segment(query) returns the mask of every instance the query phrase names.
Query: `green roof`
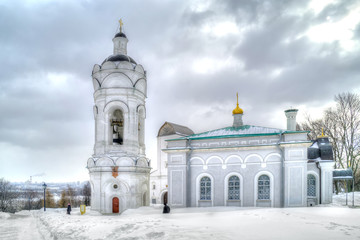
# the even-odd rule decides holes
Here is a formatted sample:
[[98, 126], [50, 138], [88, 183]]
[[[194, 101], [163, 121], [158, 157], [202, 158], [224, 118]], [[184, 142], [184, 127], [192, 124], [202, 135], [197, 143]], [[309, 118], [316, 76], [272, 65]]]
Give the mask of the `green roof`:
[[175, 139], [170, 139], [166, 141], [172, 141], [189, 139], [193, 140], [204, 139], [208, 139], [229, 138], [250, 137], [261, 136], [265, 136], [278, 135], [284, 133], [306, 133], [309, 131], [289, 131], [281, 129], [264, 127], [249, 125], [244, 125], [237, 127], [227, 127], [223, 128], [192, 135]]

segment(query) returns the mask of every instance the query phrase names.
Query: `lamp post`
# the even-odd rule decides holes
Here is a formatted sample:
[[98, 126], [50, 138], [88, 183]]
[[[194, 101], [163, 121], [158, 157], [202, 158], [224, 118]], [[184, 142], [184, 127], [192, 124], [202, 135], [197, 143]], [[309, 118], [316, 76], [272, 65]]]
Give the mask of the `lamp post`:
[[44, 192], [44, 211], [46, 211], [46, 204], [45, 191], [47, 186], [45, 182], [44, 182], [42, 186], [43, 186]]

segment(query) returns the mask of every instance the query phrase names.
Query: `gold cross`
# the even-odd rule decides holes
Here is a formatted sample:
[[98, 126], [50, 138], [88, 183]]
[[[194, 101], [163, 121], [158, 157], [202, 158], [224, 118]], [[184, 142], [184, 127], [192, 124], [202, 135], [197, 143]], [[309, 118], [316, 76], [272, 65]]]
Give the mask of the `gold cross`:
[[119, 20], [120, 28], [120, 32], [122, 32], [122, 28], [123, 24], [122, 19]]

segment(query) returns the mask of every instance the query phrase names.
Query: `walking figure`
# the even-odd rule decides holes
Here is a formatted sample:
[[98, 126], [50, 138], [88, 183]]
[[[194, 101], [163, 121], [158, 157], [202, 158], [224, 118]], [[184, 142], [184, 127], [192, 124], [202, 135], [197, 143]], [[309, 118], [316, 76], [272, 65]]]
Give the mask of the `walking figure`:
[[170, 207], [166, 205], [168, 204], [164, 203], [163, 213], [170, 213]]
[[68, 204], [67, 209], [67, 214], [71, 215], [70, 214], [71, 210], [71, 206], [69, 202]]

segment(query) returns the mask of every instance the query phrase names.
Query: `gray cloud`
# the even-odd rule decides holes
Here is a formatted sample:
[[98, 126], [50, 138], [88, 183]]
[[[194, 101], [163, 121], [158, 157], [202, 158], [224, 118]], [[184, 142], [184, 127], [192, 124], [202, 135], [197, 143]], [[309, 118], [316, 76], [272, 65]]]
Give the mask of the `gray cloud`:
[[[245, 112], [244, 121], [248, 124], [285, 127], [284, 109], [291, 106], [321, 107], [333, 99], [334, 94], [359, 88], [359, 47], [344, 53], [339, 42], [313, 42], [305, 35], [310, 27], [330, 20], [337, 21], [347, 16], [352, 9], [359, 5], [359, 1], [340, 1], [329, 5], [316, 15], [311, 9], [306, 9], [310, 1], [208, 1], [203, 10], [195, 10], [193, 1], [70, 1], [11, 1], [0, 3], [0, 64], [2, 68], [0, 75], [0, 149], [3, 154], [0, 158], [0, 175], [13, 180], [39, 172], [46, 172], [48, 179], [58, 180], [63, 177], [71, 180], [86, 179], [86, 159], [91, 156], [94, 136], [94, 126], [92, 112], [93, 98], [91, 71], [94, 64], [100, 63], [112, 53], [112, 38], [117, 30], [119, 16], [125, 21], [124, 29], [129, 39], [128, 54], [145, 67], [148, 73], [148, 87], [146, 135], [148, 156], [155, 160], [156, 136], [158, 129], [165, 120], [186, 125], [196, 132], [232, 125], [231, 111], [235, 106], [235, 93], [239, 92], [241, 106]], [[239, 31], [224, 35], [203, 31], [204, 26], [213, 26], [224, 20], [232, 21]], [[205, 72], [194, 71], [194, 62], [210, 58], [209, 66]], [[359, 22], [353, 36], [359, 40]], [[71, 165], [72, 173], [64, 174], [67, 165]], [[15, 166], [25, 166], [19, 171]]]

